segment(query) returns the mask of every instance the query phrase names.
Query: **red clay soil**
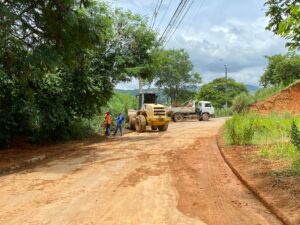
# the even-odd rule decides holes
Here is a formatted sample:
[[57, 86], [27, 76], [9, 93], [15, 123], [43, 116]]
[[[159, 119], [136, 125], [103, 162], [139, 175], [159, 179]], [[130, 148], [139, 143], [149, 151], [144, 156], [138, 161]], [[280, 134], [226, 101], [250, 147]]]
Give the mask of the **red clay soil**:
[[269, 114], [273, 112], [280, 113], [285, 113], [287, 112], [293, 115], [299, 114], [300, 112], [300, 83], [298, 83], [272, 96], [265, 100], [261, 101], [258, 102], [250, 106], [249, 109], [252, 112], [257, 112], [263, 115], [265, 115]]
[[[10, 148], [6, 149], [0, 149], [0, 175], [4, 173], [12, 172], [16, 170], [20, 170], [37, 163], [40, 161], [56, 157], [67, 152], [71, 152], [75, 151], [79, 147], [86, 146], [88, 147], [90, 143], [99, 142], [103, 142], [105, 139], [105, 137], [99, 136], [95, 136], [88, 139], [80, 141], [72, 141], [65, 143], [44, 143], [40, 145], [34, 145], [26, 142], [24, 138], [18, 138], [14, 140]], [[30, 162], [34, 159], [38, 159], [35, 163]]]
[[267, 205], [269, 209], [275, 213], [288, 225], [300, 225], [300, 177], [292, 176], [284, 172], [287, 167], [287, 163], [282, 161], [258, 158], [257, 155], [260, 147], [252, 146], [248, 147], [238, 146], [224, 146], [224, 145], [220, 137], [218, 139], [220, 149], [225, 159], [232, 169], [249, 188]]

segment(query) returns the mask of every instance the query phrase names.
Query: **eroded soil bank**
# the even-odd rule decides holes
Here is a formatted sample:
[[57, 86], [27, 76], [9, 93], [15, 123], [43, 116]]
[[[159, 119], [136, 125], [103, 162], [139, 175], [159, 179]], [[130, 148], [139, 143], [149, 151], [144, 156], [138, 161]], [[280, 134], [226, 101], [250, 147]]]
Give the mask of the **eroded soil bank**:
[[287, 170], [288, 166], [288, 163], [279, 160], [265, 159], [258, 157], [259, 147], [253, 146], [246, 147], [240, 146], [224, 146], [221, 136], [218, 136], [218, 142], [221, 150], [227, 162], [246, 183], [248, 185], [268, 204], [272, 211], [274, 211], [284, 220], [286, 224], [295, 225], [300, 225], [300, 177], [290, 175]]

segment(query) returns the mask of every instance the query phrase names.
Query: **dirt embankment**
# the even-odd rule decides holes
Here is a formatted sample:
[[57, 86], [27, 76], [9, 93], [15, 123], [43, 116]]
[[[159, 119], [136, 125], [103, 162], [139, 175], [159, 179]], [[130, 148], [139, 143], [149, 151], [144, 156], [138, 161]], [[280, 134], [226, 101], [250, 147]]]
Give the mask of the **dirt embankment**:
[[263, 115], [266, 115], [270, 113], [274, 112], [282, 114], [283, 113], [287, 113], [287, 112], [293, 115], [300, 114], [300, 83], [298, 83], [286, 89], [285, 89], [274, 95], [265, 100], [257, 102], [258, 103], [253, 104], [249, 107], [249, 111], [253, 112], [257, 112]]
[[259, 148], [255, 146], [226, 146], [224, 145], [221, 137], [219, 135], [218, 142], [219, 146], [224, 157], [227, 162], [233, 170], [246, 185], [267, 205], [269, 209], [274, 212], [288, 225], [300, 225], [300, 178], [293, 176], [286, 171], [287, 166], [285, 162], [279, 160], [263, 159], [257, 157], [257, 155]]

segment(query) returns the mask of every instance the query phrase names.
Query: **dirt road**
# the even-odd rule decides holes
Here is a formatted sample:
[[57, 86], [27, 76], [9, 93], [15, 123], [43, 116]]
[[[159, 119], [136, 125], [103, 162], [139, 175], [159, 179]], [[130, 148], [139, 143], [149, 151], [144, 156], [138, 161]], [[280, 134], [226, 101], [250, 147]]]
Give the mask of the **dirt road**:
[[267, 224], [274, 225], [281, 224], [239, 181], [224, 162], [217, 148], [215, 135], [225, 119], [214, 119], [208, 122], [187, 122], [172, 124], [166, 133], [148, 132], [143, 134], [131, 133], [123, 137], [112, 138], [106, 142], [98, 143], [86, 143], [57, 159], [32, 169], [17, 173], [0, 177], [0, 224], [11, 224], [15, 225], [26, 224], [38, 225], [47, 224], [96, 224], [105, 225], [118, 224], [147, 225], [170, 224], [187, 225], [191, 224], [200, 225], [263, 225]]

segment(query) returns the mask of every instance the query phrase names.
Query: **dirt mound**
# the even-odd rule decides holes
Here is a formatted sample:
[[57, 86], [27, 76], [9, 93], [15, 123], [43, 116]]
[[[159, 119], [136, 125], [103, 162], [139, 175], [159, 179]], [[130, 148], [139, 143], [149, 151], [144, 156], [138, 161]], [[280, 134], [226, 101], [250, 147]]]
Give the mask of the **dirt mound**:
[[300, 82], [289, 87], [270, 97], [265, 100], [257, 102], [258, 103], [253, 104], [249, 107], [249, 111], [253, 112], [257, 112], [261, 114], [266, 115], [271, 113], [274, 112], [282, 114], [283, 113], [289, 113], [293, 115], [300, 114]]

